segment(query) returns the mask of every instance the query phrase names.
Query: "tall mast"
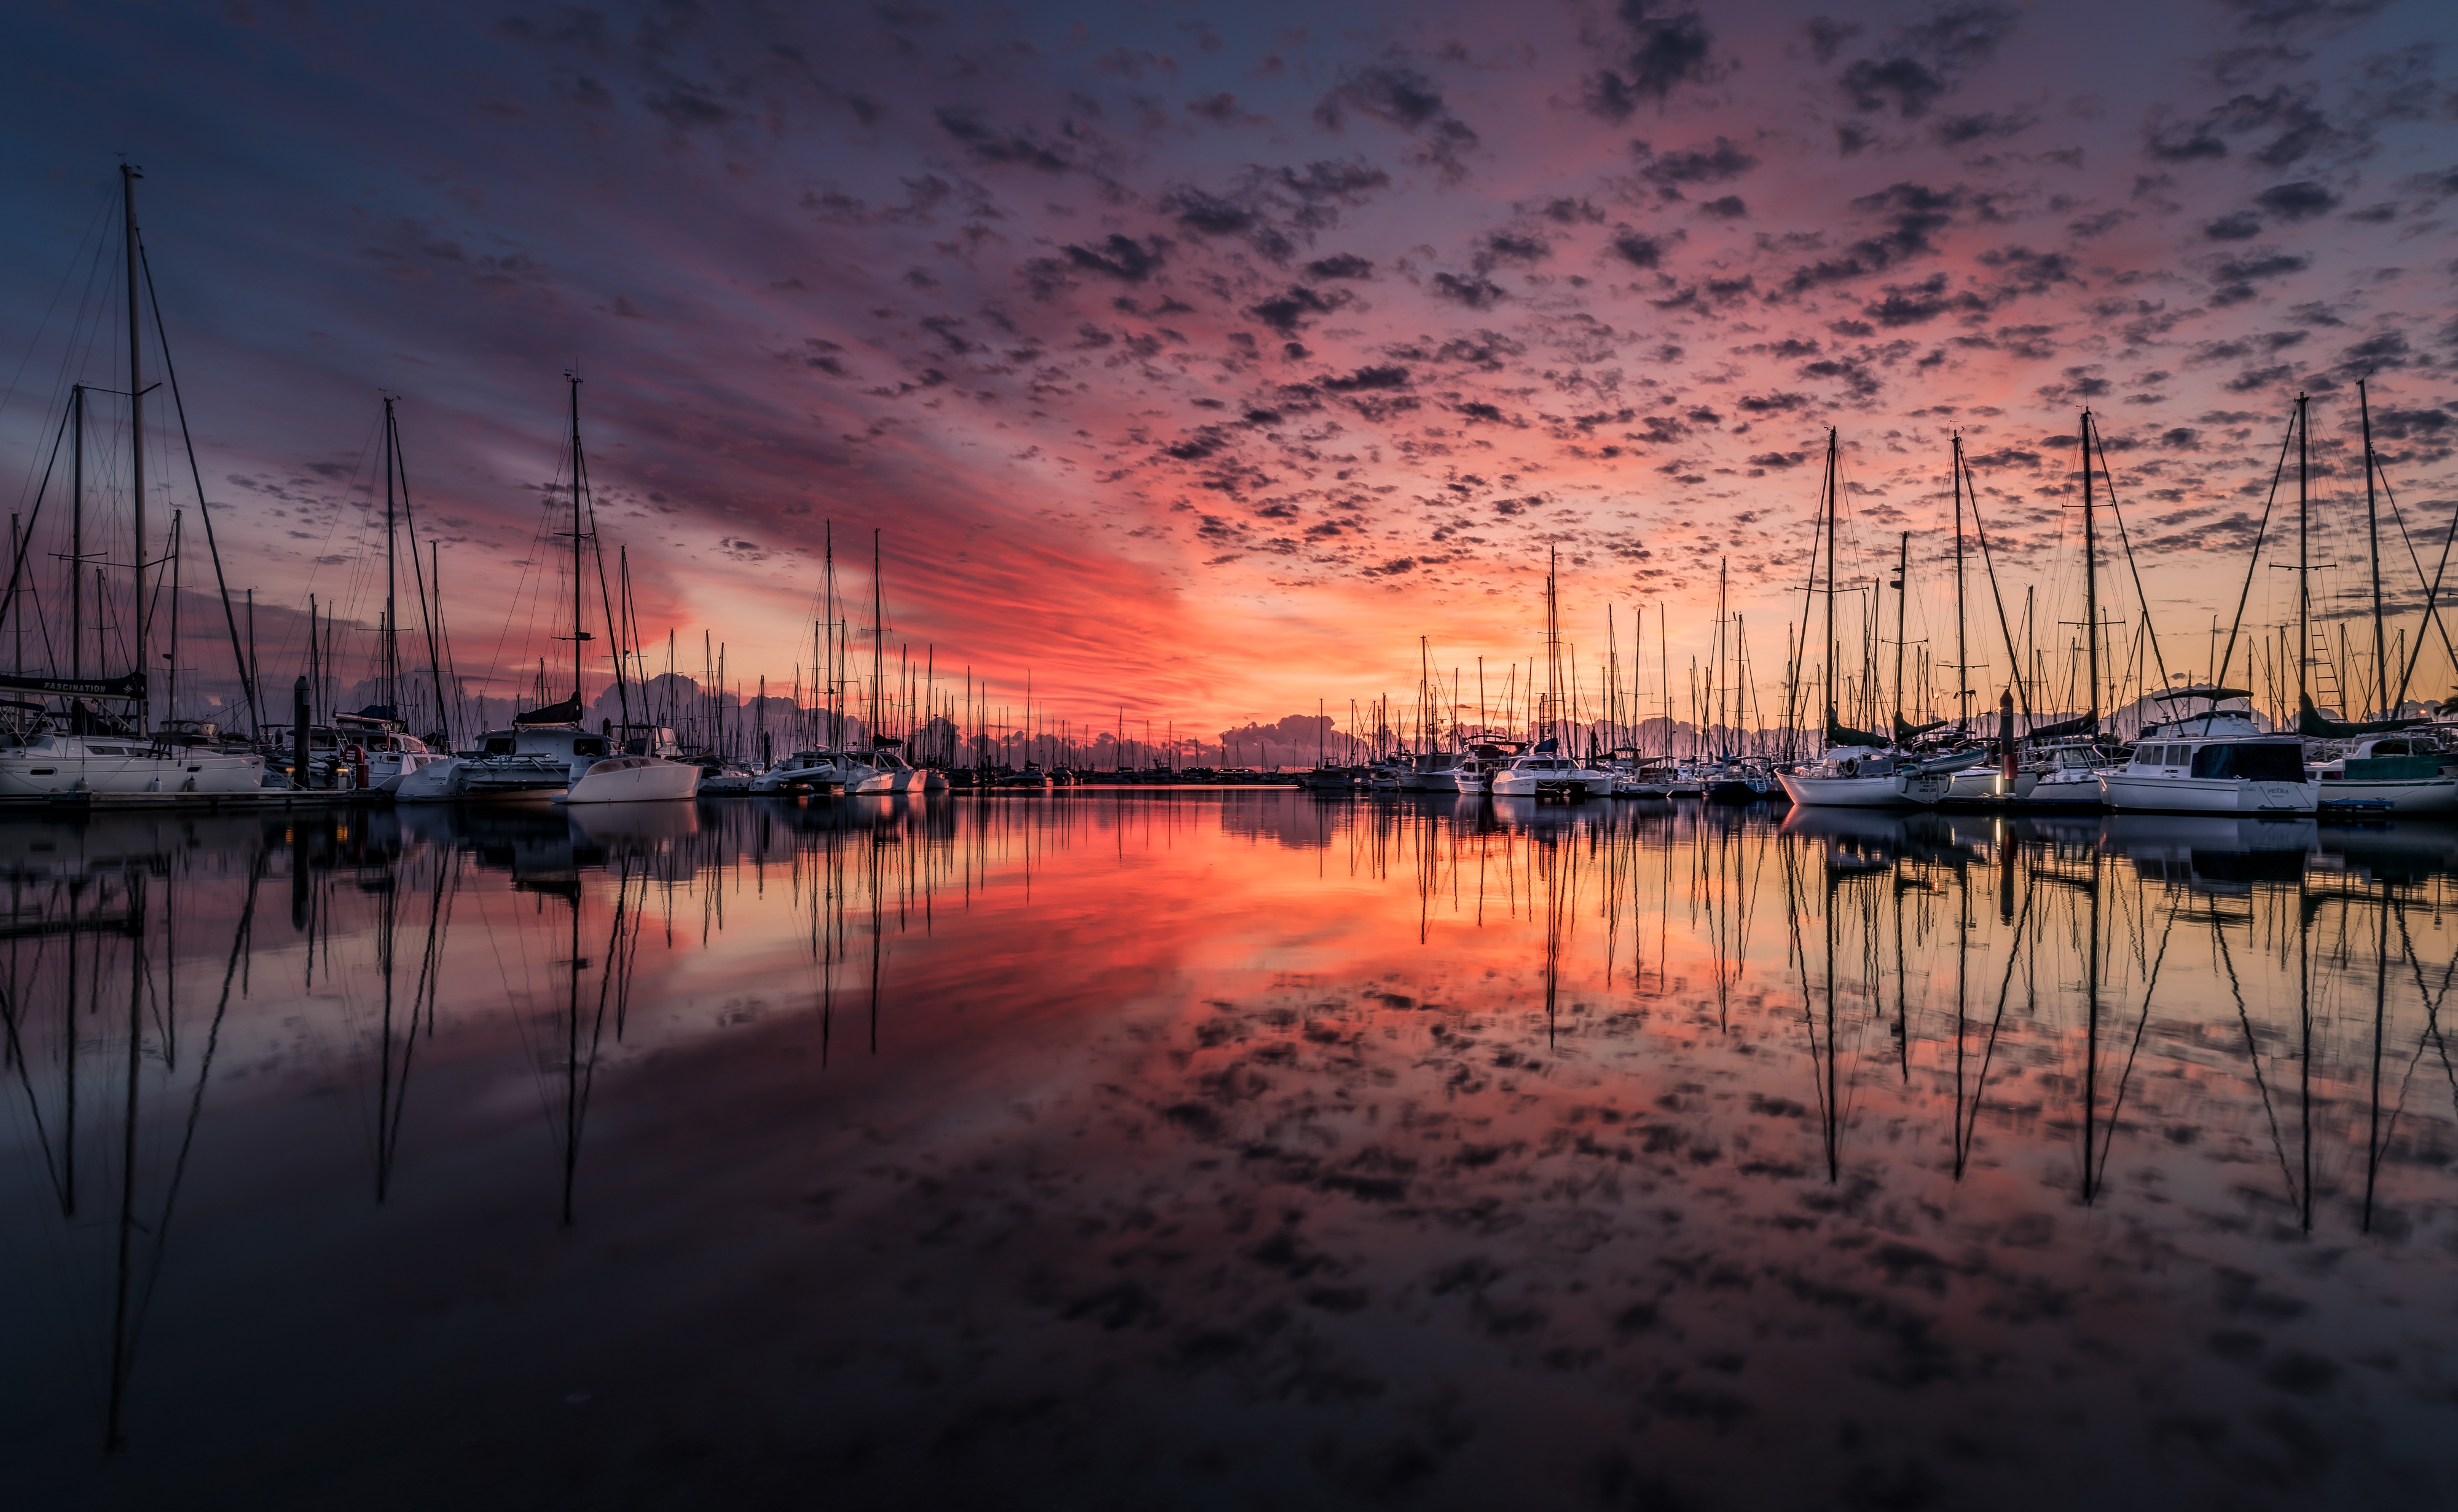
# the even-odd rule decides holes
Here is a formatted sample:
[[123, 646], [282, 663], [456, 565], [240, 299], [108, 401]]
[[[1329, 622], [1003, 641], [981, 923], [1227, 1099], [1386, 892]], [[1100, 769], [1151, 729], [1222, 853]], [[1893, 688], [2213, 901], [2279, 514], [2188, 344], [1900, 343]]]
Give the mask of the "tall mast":
[[386, 574], [384, 630], [384, 698], [399, 717], [401, 710], [399, 691], [396, 545], [396, 507], [394, 482], [394, 416], [392, 397], [384, 397], [384, 457], [385, 506]]
[[73, 679], [82, 677], [82, 640], [84, 618], [83, 565], [85, 558], [83, 537], [85, 481], [83, 436], [85, 418], [85, 385], [73, 386], [73, 483], [71, 563], [70, 572], [71, 609], [69, 631], [70, 652], [70, 674]]
[[1900, 532], [1898, 567], [1893, 588], [1897, 593], [1898, 623], [1895, 640], [1894, 694], [1895, 717], [1904, 719], [1905, 693], [1906, 612], [1908, 596], [1908, 530]]
[[2299, 485], [2298, 510], [2299, 555], [2298, 575], [2298, 686], [2301, 698], [2309, 698], [2308, 673], [2311, 645], [2309, 616], [2308, 514], [2308, 397], [2300, 393], [2297, 402]]
[[134, 596], [135, 669], [140, 693], [135, 713], [140, 733], [149, 727], [150, 701], [142, 693], [150, 664], [149, 638], [150, 611], [144, 582], [146, 529], [146, 501], [144, 474], [142, 400], [139, 250], [133, 186], [141, 174], [135, 165], [124, 162], [119, 166], [122, 175], [131, 429], [131, 478], [134, 540], [132, 562]]
[[573, 633], [574, 658], [573, 698], [577, 706], [580, 696], [582, 647], [587, 637], [584, 628], [582, 518], [581, 445], [576, 397], [581, 381], [575, 371], [566, 373], [570, 388], [571, 453], [573, 527]]
[[1838, 435], [1835, 427], [1830, 426], [1825, 473], [1826, 515], [1826, 565], [1823, 616], [1826, 652], [1823, 673], [1825, 718], [1830, 725], [1836, 716], [1835, 666], [1840, 649], [1834, 637], [1835, 550], [1836, 500], [1838, 459]]
[[2368, 400], [2365, 381], [2358, 380], [2364, 466], [2367, 528], [2369, 542], [2377, 691], [2375, 719], [2393, 718], [2386, 661], [2385, 620], [2377, 516], [2375, 511], [2374, 457], [2370, 438]]
[[1963, 527], [1963, 496], [1962, 447], [1959, 433], [1953, 439], [1952, 484], [1954, 510], [1955, 588], [1956, 618], [1957, 729], [1967, 728], [1969, 722], [1968, 652], [1966, 643], [1965, 552]]
[[2087, 710], [2091, 719], [2090, 732], [2096, 734], [2099, 714], [2098, 653], [2099, 617], [2097, 605], [2095, 523], [2092, 443], [2093, 420], [2086, 408], [2081, 422], [2084, 501], [2083, 508], [2086, 578], [2086, 625], [2088, 697]]
[[[872, 683], [871, 736], [875, 747], [878, 735], [879, 703], [884, 684], [884, 592], [880, 576], [880, 528], [874, 528], [874, 614], [873, 631], [874, 652], [874, 677]], [[1030, 703], [1028, 697], [1028, 718], [1030, 714]]]

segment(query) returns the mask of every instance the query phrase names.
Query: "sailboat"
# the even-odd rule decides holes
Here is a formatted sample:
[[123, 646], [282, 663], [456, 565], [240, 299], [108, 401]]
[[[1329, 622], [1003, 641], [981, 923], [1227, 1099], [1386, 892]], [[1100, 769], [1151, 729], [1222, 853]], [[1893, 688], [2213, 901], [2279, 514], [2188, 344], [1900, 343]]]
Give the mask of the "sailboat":
[[[2306, 771], [2302, 744], [2296, 737], [2261, 731], [2249, 707], [2250, 691], [2222, 685], [2237, 639], [2233, 629], [2215, 682], [2176, 687], [2151, 695], [2167, 706], [2167, 716], [2143, 726], [2128, 763], [2103, 772], [2099, 780], [2105, 803], [2119, 811], [2297, 816], [2316, 813], [2319, 785]], [[2299, 395], [2293, 429], [2299, 446], [2300, 517], [2307, 505], [2304, 430], [2308, 400]], [[2301, 562], [2298, 572], [2299, 620], [2309, 648], [2309, 571]], [[2084, 478], [2091, 479], [2092, 422], [2084, 412]], [[2260, 539], [2258, 535], [2249, 574], [2260, 564]], [[2198, 713], [2185, 712], [2196, 703], [2205, 706]], [[2300, 556], [2305, 542], [2300, 530]]]
[[[681, 800], [695, 797], [702, 775], [698, 766], [656, 755], [615, 754], [611, 735], [586, 731], [580, 684], [584, 644], [594, 638], [585, 627], [585, 544], [596, 540], [585, 515], [585, 466], [580, 438], [577, 374], [569, 374], [573, 593], [573, 687], [566, 700], [515, 715], [511, 730], [490, 732], [482, 737], [478, 753], [427, 766], [405, 776], [396, 791], [396, 801], [520, 800], [583, 804]], [[619, 688], [623, 674], [618, 634], [615, 666]]]
[[2445, 814], [2458, 809], [2458, 759], [2417, 728], [2427, 721], [2398, 717], [2395, 711], [2404, 704], [2405, 677], [2393, 693], [2385, 625], [2375, 487], [2378, 462], [2372, 447], [2367, 385], [2358, 381], [2365, 470], [2366, 522], [2369, 550], [2376, 706], [2370, 721], [2351, 722], [2329, 719], [2314, 707], [2309, 691], [2300, 693], [2299, 733], [2308, 739], [2308, 766], [2319, 781], [2318, 807], [2323, 813]]
[[1561, 654], [1558, 623], [1557, 554], [1549, 550], [1549, 570], [1546, 585], [1548, 691], [1545, 712], [1551, 715], [1552, 732], [1489, 777], [1487, 786], [1491, 797], [1584, 798], [1611, 797], [1614, 776], [1576, 759], [1565, 742], [1568, 723], [1561, 673]]
[[[1825, 552], [1823, 694], [1825, 750], [1819, 760], [1778, 777], [1786, 796], [1797, 805], [1807, 807], [1892, 808], [1934, 806], [1948, 796], [1954, 772], [1977, 765], [1988, 753], [1978, 746], [1932, 757], [1905, 748], [1905, 742], [1935, 726], [1910, 727], [1901, 715], [1902, 680], [1899, 662], [1894, 739], [1848, 728], [1839, 718], [1834, 680], [1839, 650], [1834, 632], [1835, 560], [1838, 502], [1839, 436], [1830, 427], [1819, 526]], [[1907, 587], [1898, 574], [1897, 590], [1907, 597]], [[1900, 561], [1907, 566], [1907, 535]], [[1900, 609], [1897, 643], [1903, 639]], [[1812, 584], [1817, 572], [1813, 547]]]
[[[69, 668], [66, 677], [0, 673], [0, 689], [60, 700], [56, 710], [18, 703], [18, 713], [33, 714], [0, 743], [0, 798], [111, 797], [131, 802], [253, 793], [264, 785], [265, 759], [254, 751], [224, 748], [196, 731], [150, 730], [148, 672], [154, 587], [148, 584], [144, 433], [140, 292], [142, 275], [134, 186], [140, 174], [133, 164], [121, 164], [127, 309], [130, 494], [133, 521], [132, 579], [134, 666], [121, 676], [87, 675], [82, 656], [90, 632], [99, 660], [105, 644], [102, 625], [88, 626], [83, 609], [86, 564], [94, 559], [84, 539], [87, 385], [73, 385], [67, 425], [73, 430], [73, 520], [70, 580]], [[20, 541], [7, 602], [15, 610], [27, 542]], [[97, 702], [125, 704], [124, 717], [104, 714]]]

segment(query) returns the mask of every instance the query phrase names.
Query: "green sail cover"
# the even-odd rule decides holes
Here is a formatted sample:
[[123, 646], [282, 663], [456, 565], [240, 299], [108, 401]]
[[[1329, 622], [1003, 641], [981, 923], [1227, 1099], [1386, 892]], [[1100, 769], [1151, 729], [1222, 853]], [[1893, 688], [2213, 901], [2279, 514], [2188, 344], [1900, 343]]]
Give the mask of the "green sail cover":
[[1835, 709], [1830, 705], [1826, 717], [1825, 739], [1828, 747], [1850, 746], [1875, 748], [1884, 748], [1890, 743], [1886, 737], [1874, 734], [1851, 729], [1841, 724]]
[[1893, 717], [1892, 722], [1895, 743], [1906, 743], [1922, 735], [1944, 727], [1948, 721], [1941, 719], [1916, 725], [1907, 723], [1898, 712]]
[[2298, 733], [2309, 738], [2341, 738], [2407, 730], [2427, 721], [2404, 718], [2361, 722], [2348, 722], [2330, 719], [2321, 715], [2307, 694], [2299, 694]]

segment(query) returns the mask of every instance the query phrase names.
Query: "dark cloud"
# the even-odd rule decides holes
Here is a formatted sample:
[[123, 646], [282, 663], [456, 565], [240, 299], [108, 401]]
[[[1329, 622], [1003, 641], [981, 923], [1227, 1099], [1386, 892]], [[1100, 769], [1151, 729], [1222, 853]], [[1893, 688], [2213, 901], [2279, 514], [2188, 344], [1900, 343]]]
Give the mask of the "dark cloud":
[[1431, 280], [1433, 290], [1440, 298], [1475, 309], [1488, 308], [1505, 297], [1505, 290], [1483, 277], [1465, 278], [1448, 273], [1437, 273]]
[[1349, 70], [1341, 85], [1322, 97], [1314, 110], [1315, 120], [1326, 130], [1339, 131], [1350, 113], [1370, 116], [1406, 131], [1421, 144], [1421, 158], [1436, 168], [1445, 180], [1454, 182], [1466, 177], [1465, 155], [1479, 146], [1479, 135], [1448, 109], [1441, 93], [1428, 77], [1410, 68], [1387, 64]]
[[2239, 211], [2205, 223], [2203, 234], [2207, 239], [2215, 241], [2232, 241], [2251, 239], [2260, 236], [2264, 228], [2261, 220], [2250, 212]]
[[1659, 186], [1677, 193], [1678, 187], [1722, 183], [1740, 178], [1758, 166], [1760, 160], [1728, 138], [1719, 135], [1710, 144], [1656, 155], [1643, 143], [1634, 143], [1634, 150], [1645, 162], [1640, 175]]
[[1483, 238], [1473, 259], [1477, 271], [1483, 273], [1504, 263], [1530, 266], [1549, 259], [1552, 251], [1551, 243], [1541, 237], [1497, 230]]
[[1660, 238], [1641, 234], [1624, 225], [1618, 228], [1607, 244], [1613, 252], [1633, 266], [1643, 269], [1656, 269], [1661, 265], [1665, 245]]
[[2234, 13], [2242, 29], [2263, 34], [2290, 34], [2317, 28], [2342, 25], [2369, 17], [2386, 7], [2387, 0], [2218, 0], [2223, 9]]
[[1334, 290], [1328, 296], [1304, 285], [1292, 285], [1283, 293], [1250, 307], [1248, 314], [1284, 337], [1295, 335], [1307, 319], [1328, 313], [1352, 302], [1354, 296], [1344, 290]]
[[2281, 184], [2262, 192], [2256, 197], [2256, 202], [2263, 209], [2291, 222], [2313, 218], [2325, 214], [2341, 202], [2341, 197], [2316, 182], [2306, 180]]
[[1227, 235], [1246, 232], [1257, 223], [1257, 215], [1246, 207], [1196, 189], [1187, 188], [1174, 191], [1162, 198], [1160, 208], [1190, 229], [1208, 235]]
[[1141, 282], [1159, 267], [1168, 242], [1157, 237], [1140, 242], [1121, 235], [1112, 234], [1095, 249], [1073, 244], [1063, 249], [1073, 264], [1082, 270], [1130, 282]]
[[934, 118], [946, 133], [964, 144], [968, 155], [984, 164], [1025, 166], [1052, 173], [1063, 173], [1073, 166], [1071, 154], [1064, 147], [1045, 142], [1030, 131], [1004, 131], [990, 127], [976, 111], [944, 106], [934, 113]]
[[1989, 302], [1968, 291], [1949, 292], [1948, 276], [1939, 272], [1914, 285], [1886, 285], [1881, 298], [1865, 306], [1863, 314], [1880, 326], [1892, 329], [1925, 323], [1948, 313], [1985, 315], [1989, 307]]
[[1592, 113], [1615, 123], [1628, 119], [1645, 99], [1662, 103], [1678, 84], [1711, 80], [1721, 72], [1714, 55], [1714, 39], [1697, 10], [1675, 10], [1654, 0], [1620, 0], [1603, 33], [1590, 37], [1591, 43], [1608, 55], [1613, 64], [1586, 79], [1585, 101]]
[[1940, 145], [1951, 148], [1965, 146], [1976, 141], [2005, 139], [2020, 134], [2036, 124], [2036, 117], [2021, 112], [1985, 113], [1942, 117], [1933, 124], [1930, 134]]
[[1371, 390], [1397, 390], [1409, 386], [1411, 381], [1408, 369], [1398, 365], [1363, 366], [1347, 377], [1326, 377], [1317, 381], [1319, 387], [1331, 392], [1350, 392]]
[[1951, 223], [1954, 211], [1965, 202], [1961, 188], [1941, 191], [1906, 180], [1850, 201], [1854, 212], [1881, 217], [1887, 225], [1880, 234], [1851, 242], [1843, 257], [1823, 259], [1798, 267], [1786, 278], [1785, 293], [1797, 293], [1825, 284], [1842, 282], [1890, 268], [1909, 259], [1936, 252], [1932, 235]]
[[1734, 219], [1745, 217], [1747, 214], [1746, 202], [1739, 196], [1730, 195], [1703, 202], [1697, 207], [1699, 213], [1716, 218]]
[[1371, 277], [1374, 265], [1368, 259], [1355, 255], [1343, 253], [1317, 259], [1306, 264], [1306, 272], [1315, 278], [1329, 280], [1364, 280]]
[[2213, 304], [2222, 306], [2245, 302], [2256, 297], [2258, 283], [2302, 271], [2310, 265], [2310, 258], [2301, 255], [2273, 252], [2261, 255], [2224, 260], [2211, 270], [2214, 284]]
[[1958, 87], [1968, 72], [1987, 62], [2016, 28], [2018, 11], [2010, 5], [1969, 3], [1943, 6], [1924, 20], [1896, 29], [1876, 55], [1860, 58], [1844, 68], [1836, 83], [1851, 108], [1867, 114], [1892, 110], [1901, 119], [1916, 119]]

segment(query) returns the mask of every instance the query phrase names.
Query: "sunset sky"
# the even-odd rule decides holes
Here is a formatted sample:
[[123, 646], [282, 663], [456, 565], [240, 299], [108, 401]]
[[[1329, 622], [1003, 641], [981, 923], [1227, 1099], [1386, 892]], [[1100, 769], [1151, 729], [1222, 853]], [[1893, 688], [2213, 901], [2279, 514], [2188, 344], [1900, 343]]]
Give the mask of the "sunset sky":
[[[2376, 442], [2427, 573], [2458, 491], [2458, 52], [2440, 7], [2298, 0], [2074, 6], [1405, 5], [337, 7], [236, 0], [213, 7], [31, 4], [10, 10], [0, 264], [10, 382], [0, 422], [13, 509], [28, 509], [68, 384], [115, 375], [106, 266], [118, 154], [143, 164], [140, 208], [230, 576], [272, 625], [311, 592], [372, 620], [364, 548], [380, 392], [393, 392], [465, 673], [552, 652], [540, 493], [559, 476], [564, 369], [576, 363], [607, 546], [628, 546], [647, 636], [724, 639], [735, 673], [784, 679], [807, 653], [824, 521], [866, 607], [870, 530], [883, 531], [892, 647], [901, 643], [1095, 725], [1115, 710], [1213, 729], [1412, 686], [1422, 634], [1441, 666], [1501, 668], [1536, 651], [1547, 547], [1562, 549], [1565, 630], [1588, 663], [1637, 605], [1675, 669], [1706, 645], [1720, 557], [1770, 686], [1800, 603], [1825, 427], [1843, 433], [1847, 577], [1868, 578], [1912, 530], [1912, 635], [1950, 654], [1948, 438], [1965, 438], [2011, 612], [2031, 587], [2043, 646], [2079, 614], [2076, 414], [2094, 408], [2170, 667], [2199, 670], [2234, 609], [2295, 394], [2311, 392], [2325, 594], [2357, 588], [2363, 549], [2354, 381], [2370, 375]], [[2292, 573], [2257, 572], [2247, 622], [2275, 623]], [[1998, 632], [1974, 562], [1973, 660]], [[2402, 546], [2392, 593], [2422, 603]], [[182, 463], [162, 503], [193, 500]]]

